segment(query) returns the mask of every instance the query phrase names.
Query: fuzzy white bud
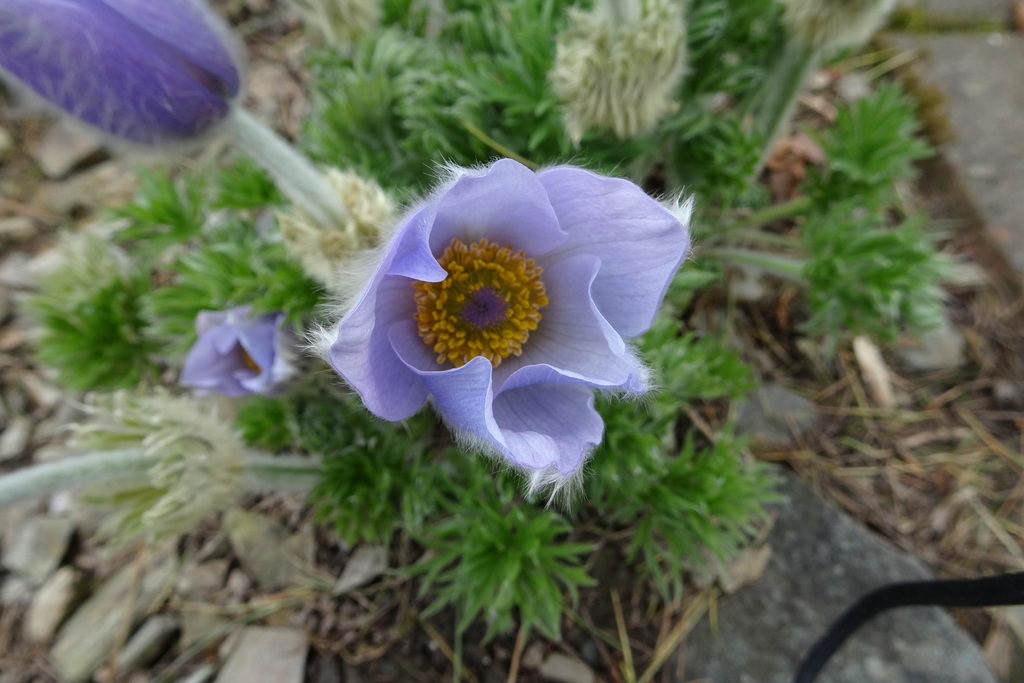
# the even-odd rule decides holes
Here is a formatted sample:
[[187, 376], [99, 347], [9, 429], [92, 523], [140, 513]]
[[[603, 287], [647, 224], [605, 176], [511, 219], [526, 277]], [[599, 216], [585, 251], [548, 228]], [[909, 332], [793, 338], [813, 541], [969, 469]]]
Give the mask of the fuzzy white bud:
[[577, 143], [589, 127], [612, 132], [623, 140], [645, 132], [679, 107], [672, 97], [685, 70], [686, 42], [683, 1], [679, 0], [638, 0], [627, 2], [608, 0], [589, 12], [576, 9], [569, 10], [569, 27], [558, 37], [555, 61], [549, 76], [554, 91], [564, 103], [564, 115], [567, 132]]
[[281, 233], [289, 252], [301, 263], [308, 273], [331, 288], [336, 287], [340, 272], [350, 269], [352, 260], [367, 250], [374, 249], [387, 239], [387, 231], [394, 222], [395, 206], [389, 197], [375, 182], [361, 178], [354, 173], [332, 169], [327, 172], [327, 181], [349, 211], [348, 219], [341, 225], [323, 225], [296, 205], [290, 211], [280, 213], [278, 217]]
[[326, 42], [330, 44], [356, 41], [379, 24], [381, 13], [381, 4], [379, 0], [288, 0], [288, 4], [299, 13], [308, 27], [320, 33]]
[[779, 0], [785, 7], [783, 21], [791, 35], [797, 40], [810, 47], [836, 50], [861, 44], [867, 41], [882, 24], [895, 3], [895, 0]]
[[213, 512], [224, 509], [236, 503], [243, 490], [247, 464], [242, 441], [206, 402], [184, 397], [174, 397], [164, 393], [144, 395], [119, 392], [102, 399], [89, 409], [93, 418], [76, 426], [72, 441], [74, 445], [91, 449], [108, 450], [137, 447], [157, 461], [147, 472], [145, 484], [116, 492], [115, 501], [124, 506], [114, 518], [119, 533], [130, 536], [141, 532], [154, 539], [168, 538], [193, 530], [196, 524]]

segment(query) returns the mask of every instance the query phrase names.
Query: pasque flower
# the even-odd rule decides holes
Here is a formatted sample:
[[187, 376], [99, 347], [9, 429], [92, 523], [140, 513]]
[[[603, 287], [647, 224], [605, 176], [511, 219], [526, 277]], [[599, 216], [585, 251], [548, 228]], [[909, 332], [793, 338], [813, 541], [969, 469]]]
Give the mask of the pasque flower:
[[294, 360], [295, 334], [284, 326], [284, 313], [270, 313], [257, 317], [251, 316], [249, 306], [240, 306], [224, 312], [202, 310], [196, 320], [198, 339], [187, 355], [181, 375], [182, 383], [207, 393], [211, 392], [234, 396], [253, 394], [274, 394], [295, 372]]
[[626, 340], [648, 330], [669, 282], [689, 249], [689, 203], [667, 208], [626, 180], [602, 177], [580, 168], [556, 167], [536, 173], [507, 158], [482, 169], [451, 169], [451, 178], [403, 219], [364, 290], [333, 332], [325, 330], [318, 342], [334, 369], [358, 391], [369, 410], [386, 420], [401, 420], [415, 413], [428, 398], [460, 440], [500, 456], [530, 474], [533, 486], [563, 483], [576, 472], [603, 436], [603, 422], [594, 408], [594, 390], [637, 395], [650, 388], [649, 373]]
[[117, 138], [148, 145], [190, 140], [202, 134], [228, 115], [231, 101], [240, 90], [239, 53], [227, 27], [207, 7], [197, 0], [0, 0], [0, 69], [57, 107]]

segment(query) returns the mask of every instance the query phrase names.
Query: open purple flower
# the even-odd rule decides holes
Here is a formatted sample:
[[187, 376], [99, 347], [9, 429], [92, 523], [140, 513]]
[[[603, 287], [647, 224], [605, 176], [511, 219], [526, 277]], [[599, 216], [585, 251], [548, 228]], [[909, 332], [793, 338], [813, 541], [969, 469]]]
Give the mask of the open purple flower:
[[0, 69], [59, 108], [109, 134], [125, 140], [150, 145], [191, 139], [204, 133], [228, 114], [231, 100], [240, 91], [239, 54], [227, 28], [200, 0], [0, 0]]
[[637, 395], [649, 389], [648, 373], [626, 340], [648, 330], [669, 282], [689, 250], [688, 203], [672, 213], [629, 181], [603, 177], [578, 168], [558, 167], [536, 173], [507, 158], [481, 170], [461, 170], [403, 220], [365, 290], [339, 324], [336, 335], [322, 340], [330, 364], [358, 391], [369, 410], [387, 420], [402, 420], [417, 411], [428, 397], [454, 433], [465, 442], [501, 456], [532, 475], [534, 485], [558, 483], [577, 472], [603, 434], [603, 422], [594, 408], [594, 390]]
[[197, 317], [196, 326], [199, 337], [187, 355], [181, 375], [181, 382], [205, 393], [219, 393], [231, 396], [254, 394], [270, 395], [276, 393], [284, 382], [294, 374], [292, 359], [296, 340], [293, 332], [283, 326], [284, 314], [279, 312], [271, 313], [258, 317], [249, 317], [249, 307], [243, 305], [224, 312], [202, 310]]

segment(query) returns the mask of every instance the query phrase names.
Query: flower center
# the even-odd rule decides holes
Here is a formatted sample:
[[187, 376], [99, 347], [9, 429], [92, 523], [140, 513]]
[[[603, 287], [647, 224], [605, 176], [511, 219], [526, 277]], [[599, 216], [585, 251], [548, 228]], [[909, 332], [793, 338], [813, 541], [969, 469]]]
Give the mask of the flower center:
[[241, 358], [245, 366], [249, 369], [256, 372], [261, 373], [262, 369], [255, 361], [251, 356], [244, 348], [240, 348]]
[[495, 368], [509, 355], [520, 356], [524, 344], [541, 319], [540, 308], [548, 304], [540, 267], [522, 251], [513, 252], [510, 246], [500, 246], [483, 238], [472, 246], [454, 238], [437, 261], [449, 274], [440, 282], [415, 282], [413, 285], [419, 336], [437, 355], [437, 363], [451, 362], [458, 368], [478, 356], [485, 356]]

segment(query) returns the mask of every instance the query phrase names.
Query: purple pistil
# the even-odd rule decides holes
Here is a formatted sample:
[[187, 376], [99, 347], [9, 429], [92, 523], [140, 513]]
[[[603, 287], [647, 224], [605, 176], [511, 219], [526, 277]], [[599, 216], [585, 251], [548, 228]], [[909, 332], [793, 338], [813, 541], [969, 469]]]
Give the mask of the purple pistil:
[[497, 293], [493, 287], [485, 286], [471, 293], [460, 309], [460, 318], [468, 325], [477, 330], [483, 330], [499, 325], [507, 319], [508, 307], [504, 299]]

